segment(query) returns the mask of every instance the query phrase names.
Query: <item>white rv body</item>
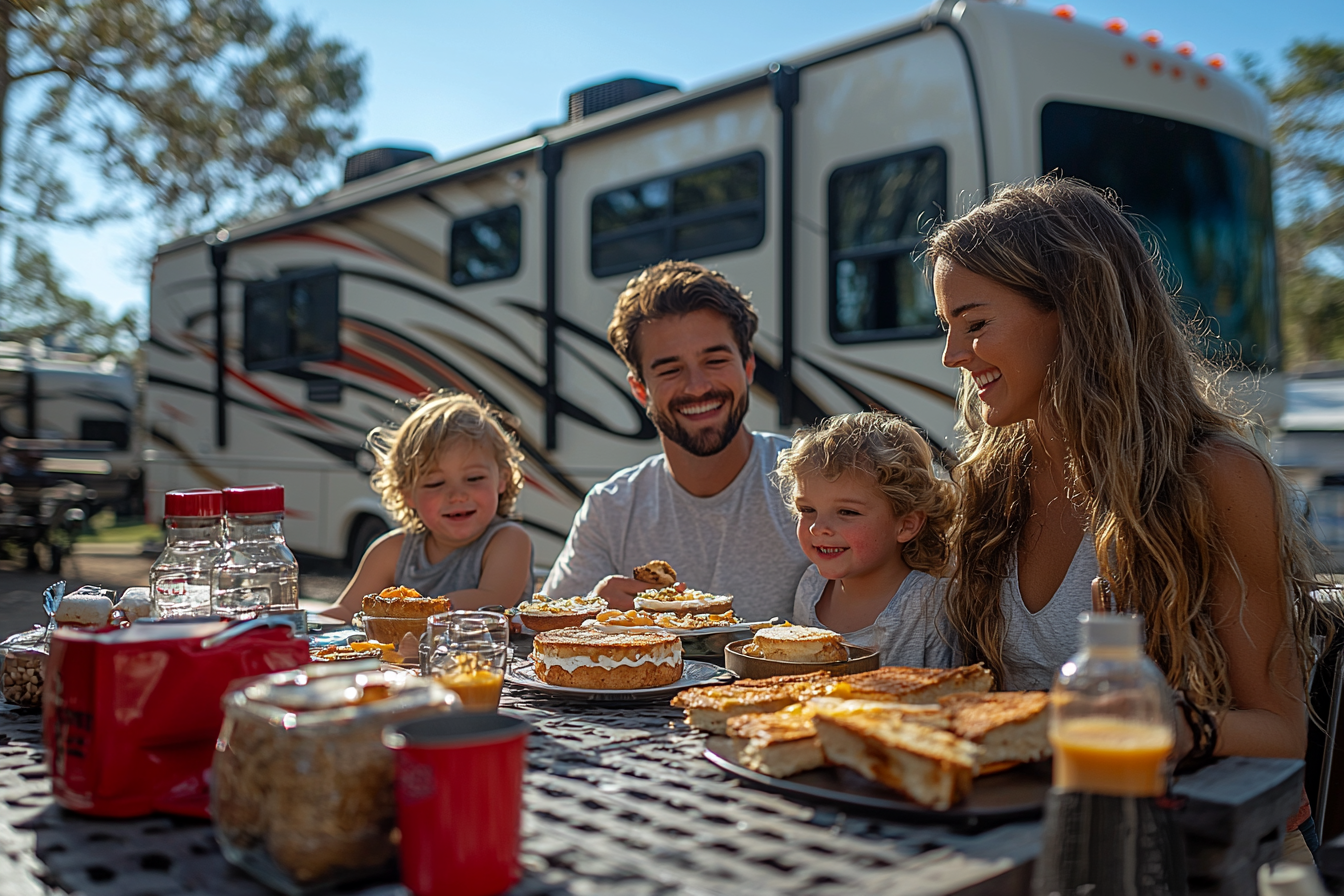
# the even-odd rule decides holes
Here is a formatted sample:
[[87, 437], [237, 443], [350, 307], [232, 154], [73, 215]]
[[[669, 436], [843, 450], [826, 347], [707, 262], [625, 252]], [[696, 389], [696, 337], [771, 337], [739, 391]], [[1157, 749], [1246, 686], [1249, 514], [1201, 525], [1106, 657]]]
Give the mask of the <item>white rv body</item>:
[[[1148, 135], [1163, 127], [1228, 158], [1223, 194], [1255, 192], [1257, 215], [1267, 216], [1268, 113], [1244, 85], [1189, 58], [1086, 25], [991, 2], [956, 2], [781, 66], [684, 93], [658, 92], [450, 162], [415, 161], [351, 183], [290, 214], [161, 247], [152, 280], [148, 407], [148, 504], [156, 512], [169, 488], [275, 480], [287, 486], [287, 538], [299, 550], [333, 557], [356, 553], [369, 520], [386, 518], [366, 480], [371, 458], [361, 447], [369, 427], [405, 414], [395, 403], [444, 385], [484, 392], [512, 416], [529, 461], [519, 512], [533, 535], [539, 564], [553, 558], [587, 487], [658, 450], [653, 429], [627, 390], [625, 367], [604, 342], [615, 298], [642, 261], [688, 256], [709, 265], [752, 294], [760, 319], [757, 378], [747, 423], [752, 429], [786, 431], [817, 416], [882, 406], [919, 424], [946, 461], [952, 459], [958, 373], [941, 366], [942, 338], [932, 325], [929, 296], [910, 253], [930, 224], [972, 206], [994, 185], [1036, 176], [1084, 122]], [[1260, 232], [1207, 235], [1207, 213], [1180, 246], [1233, 246], [1238, 280], [1253, 283], [1225, 311], [1256, 334], [1256, 367], [1273, 366], [1277, 349], [1272, 240]], [[514, 226], [517, 252], [496, 266], [456, 267], [460, 233], [468, 260], [478, 262]], [[326, 342], [293, 329], [321, 302], [337, 303], [339, 338], [318, 311]], [[1152, 164], [1152, 146], [1133, 146], [1134, 165]], [[1122, 177], [1131, 149], [1116, 149]]]

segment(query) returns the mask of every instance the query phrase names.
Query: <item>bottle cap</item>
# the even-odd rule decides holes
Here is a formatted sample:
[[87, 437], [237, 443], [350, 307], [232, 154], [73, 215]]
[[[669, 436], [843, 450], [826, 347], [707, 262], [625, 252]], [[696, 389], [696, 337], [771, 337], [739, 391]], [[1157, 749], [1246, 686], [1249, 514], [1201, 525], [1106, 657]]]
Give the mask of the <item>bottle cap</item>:
[[1084, 612], [1079, 615], [1082, 647], [1123, 648], [1139, 649], [1142, 645], [1142, 617], [1135, 615], [1111, 613], [1096, 613]]
[[284, 513], [284, 488], [280, 484], [267, 484], [225, 488], [223, 492], [224, 510], [231, 515], [240, 515], [271, 513]]
[[223, 495], [219, 490], [203, 488], [168, 491], [165, 495], [164, 512], [165, 517], [196, 517], [200, 518], [219, 517], [223, 515]]

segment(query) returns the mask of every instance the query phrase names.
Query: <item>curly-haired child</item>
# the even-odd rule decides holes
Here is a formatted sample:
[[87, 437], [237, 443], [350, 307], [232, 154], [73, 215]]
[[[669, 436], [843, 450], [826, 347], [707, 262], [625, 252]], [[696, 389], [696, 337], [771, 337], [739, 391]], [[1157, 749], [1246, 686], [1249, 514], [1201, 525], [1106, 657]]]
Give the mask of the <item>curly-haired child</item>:
[[377, 427], [369, 433], [368, 444], [379, 464], [369, 480], [391, 516], [401, 525], [369, 546], [355, 574], [329, 614], [348, 621], [359, 607], [362, 596], [395, 585], [411, 587], [425, 595], [448, 596], [457, 610], [494, 605], [511, 606], [532, 593], [532, 543], [523, 526], [508, 520], [523, 485], [522, 456], [514, 439], [491, 408], [474, 396], [445, 390], [414, 403], [412, 412], [400, 426]]
[[794, 598], [793, 622], [837, 631], [850, 643], [879, 650], [883, 665], [947, 665], [951, 649], [939, 632], [937, 606], [941, 596], [937, 578], [949, 564], [947, 534], [956, 506], [954, 486], [936, 475], [928, 446], [917, 432], [894, 415], [870, 412], [832, 417], [795, 435], [792, 446], [780, 454], [776, 470], [783, 493], [796, 515], [798, 543], [813, 565], [803, 574]]

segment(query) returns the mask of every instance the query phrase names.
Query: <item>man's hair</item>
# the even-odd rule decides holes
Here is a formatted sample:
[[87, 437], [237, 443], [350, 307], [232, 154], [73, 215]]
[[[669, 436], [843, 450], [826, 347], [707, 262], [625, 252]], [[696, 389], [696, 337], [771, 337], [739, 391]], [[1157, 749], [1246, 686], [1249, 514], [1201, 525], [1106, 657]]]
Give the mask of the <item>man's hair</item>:
[[402, 424], [375, 427], [368, 435], [366, 443], [378, 462], [371, 476], [371, 487], [380, 494], [382, 504], [399, 524], [409, 532], [425, 531], [424, 523], [407, 503], [407, 496], [438, 463], [440, 454], [448, 447], [463, 442], [480, 445], [489, 451], [497, 465], [504, 488], [499, 500], [497, 515], [505, 518], [512, 512], [524, 482], [522, 467], [523, 456], [502, 415], [483, 400], [464, 393], [444, 389], [409, 403], [413, 411]]
[[719, 313], [729, 321], [740, 356], [744, 362], [752, 355], [751, 343], [758, 326], [758, 317], [747, 296], [719, 273], [688, 261], [664, 261], [647, 268], [629, 282], [619, 297], [607, 333], [609, 342], [638, 381], [643, 382], [638, 330], [644, 322], [706, 309]]

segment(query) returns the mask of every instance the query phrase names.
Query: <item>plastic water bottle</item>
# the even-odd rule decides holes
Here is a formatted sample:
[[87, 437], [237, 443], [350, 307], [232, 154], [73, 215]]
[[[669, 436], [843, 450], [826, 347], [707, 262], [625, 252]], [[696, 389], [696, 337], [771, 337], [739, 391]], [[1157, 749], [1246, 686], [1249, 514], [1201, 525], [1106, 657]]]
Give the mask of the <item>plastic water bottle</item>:
[[223, 495], [219, 490], [203, 488], [171, 491], [165, 495], [164, 516], [166, 531], [166, 548], [149, 569], [150, 598], [160, 617], [207, 616], [211, 611], [211, 571], [224, 544], [223, 529]]
[[298, 611], [298, 564], [283, 537], [284, 489], [276, 484], [226, 488], [222, 494], [226, 520], [226, 542], [213, 568], [211, 582], [211, 605], [214, 615], [235, 618], [271, 613]]
[[1081, 650], [1059, 669], [1051, 694], [1049, 736], [1053, 750], [1054, 785], [1047, 799], [1041, 853], [1035, 865], [1033, 891], [1040, 896], [1182, 896], [1187, 892], [1183, 839], [1165, 800], [1175, 740], [1175, 704], [1164, 676], [1142, 649], [1142, 620], [1138, 616], [1102, 613], [1081, 613]]

